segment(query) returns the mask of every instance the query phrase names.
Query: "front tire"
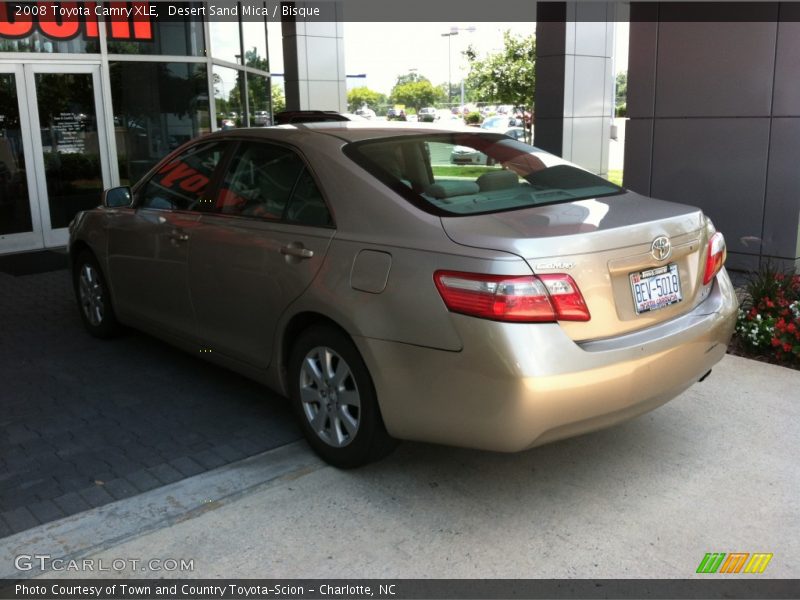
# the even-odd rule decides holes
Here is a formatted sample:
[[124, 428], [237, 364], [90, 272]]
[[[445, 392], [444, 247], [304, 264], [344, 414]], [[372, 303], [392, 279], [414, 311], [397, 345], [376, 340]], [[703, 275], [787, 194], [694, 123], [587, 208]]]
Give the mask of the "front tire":
[[357, 349], [349, 337], [335, 327], [325, 325], [314, 327], [305, 331], [299, 336], [290, 353], [289, 364], [290, 391], [293, 408], [307, 440], [316, 453], [327, 462], [340, 468], [354, 468], [379, 459], [391, 452], [396, 443], [388, 434], [383, 423], [371, 377]]
[[98, 262], [94, 255], [89, 250], [82, 250], [76, 259], [73, 271], [73, 282], [80, 315], [85, 327], [90, 334], [96, 337], [106, 339], [117, 335], [121, 328], [114, 311], [108, 287]]

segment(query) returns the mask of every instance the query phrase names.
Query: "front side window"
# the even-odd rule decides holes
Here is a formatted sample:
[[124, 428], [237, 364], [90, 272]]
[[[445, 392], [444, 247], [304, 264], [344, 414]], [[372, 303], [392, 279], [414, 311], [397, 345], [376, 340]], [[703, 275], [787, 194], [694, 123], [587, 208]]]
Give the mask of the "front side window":
[[558, 157], [504, 135], [489, 133], [465, 132], [396, 137], [350, 143], [344, 150], [348, 156], [390, 187], [427, 212], [440, 215], [474, 215], [612, 195], [623, 192], [621, 188]]
[[211, 183], [215, 170], [221, 159], [224, 151], [224, 144], [217, 142], [195, 145], [177, 157], [162, 165], [138, 193], [140, 207], [170, 210], [211, 211], [211, 203], [207, 195], [208, 188]]

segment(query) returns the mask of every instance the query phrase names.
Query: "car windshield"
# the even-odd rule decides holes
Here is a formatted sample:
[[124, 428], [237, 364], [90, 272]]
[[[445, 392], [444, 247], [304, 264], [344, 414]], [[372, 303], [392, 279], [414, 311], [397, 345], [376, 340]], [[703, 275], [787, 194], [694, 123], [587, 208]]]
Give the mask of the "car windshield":
[[422, 209], [437, 215], [475, 215], [613, 195], [624, 191], [621, 187], [539, 149], [499, 134], [465, 132], [395, 137], [349, 143], [345, 148], [345, 153], [377, 178]]
[[496, 116], [485, 119], [480, 128], [489, 129], [497, 129], [507, 127], [509, 124], [509, 118], [505, 116]]

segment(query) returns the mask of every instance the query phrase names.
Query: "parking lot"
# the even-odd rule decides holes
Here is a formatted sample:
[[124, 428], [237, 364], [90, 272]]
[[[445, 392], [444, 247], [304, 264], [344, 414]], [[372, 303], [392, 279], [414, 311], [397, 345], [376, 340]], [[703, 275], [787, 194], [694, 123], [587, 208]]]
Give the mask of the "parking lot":
[[132, 331], [113, 341], [96, 340], [83, 331], [66, 269], [28, 275], [0, 272], [0, 379], [3, 383], [0, 416], [0, 538], [8, 535], [173, 482], [299, 439], [287, 403], [257, 384], [184, 353], [143, 334]]

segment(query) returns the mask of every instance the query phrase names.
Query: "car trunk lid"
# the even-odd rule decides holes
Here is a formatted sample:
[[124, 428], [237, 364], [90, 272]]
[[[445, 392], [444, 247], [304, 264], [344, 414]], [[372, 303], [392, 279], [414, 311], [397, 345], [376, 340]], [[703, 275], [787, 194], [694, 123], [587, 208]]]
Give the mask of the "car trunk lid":
[[[442, 217], [442, 224], [448, 236], [458, 244], [510, 252], [524, 258], [535, 274], [566, 273], [573, 277], [585, 298], [592, 317], [588, 322], [561, 322], [562, 326], [571, 338], [577, 341], [606, 338], [631, 332], [671, 319], [692, 309], [707, 295], [709, 286], [702, 285], [707, 237], [705, 219], [701, 211], [694, 207], [651, 199], [630, 191], [610, 197], [554, 204], [504, 212], [463, 217]], [[665, 275], [674, 273], [680, 284], [681, 300], [660, 308], [637, 312], [637, 304], [631, 276], [638, 280], [659, 275], [657, 269], [667, 267]], [[658, 260], [653, 251], [653, 241], [666, 236], [672, 249], [666, 259]]]

